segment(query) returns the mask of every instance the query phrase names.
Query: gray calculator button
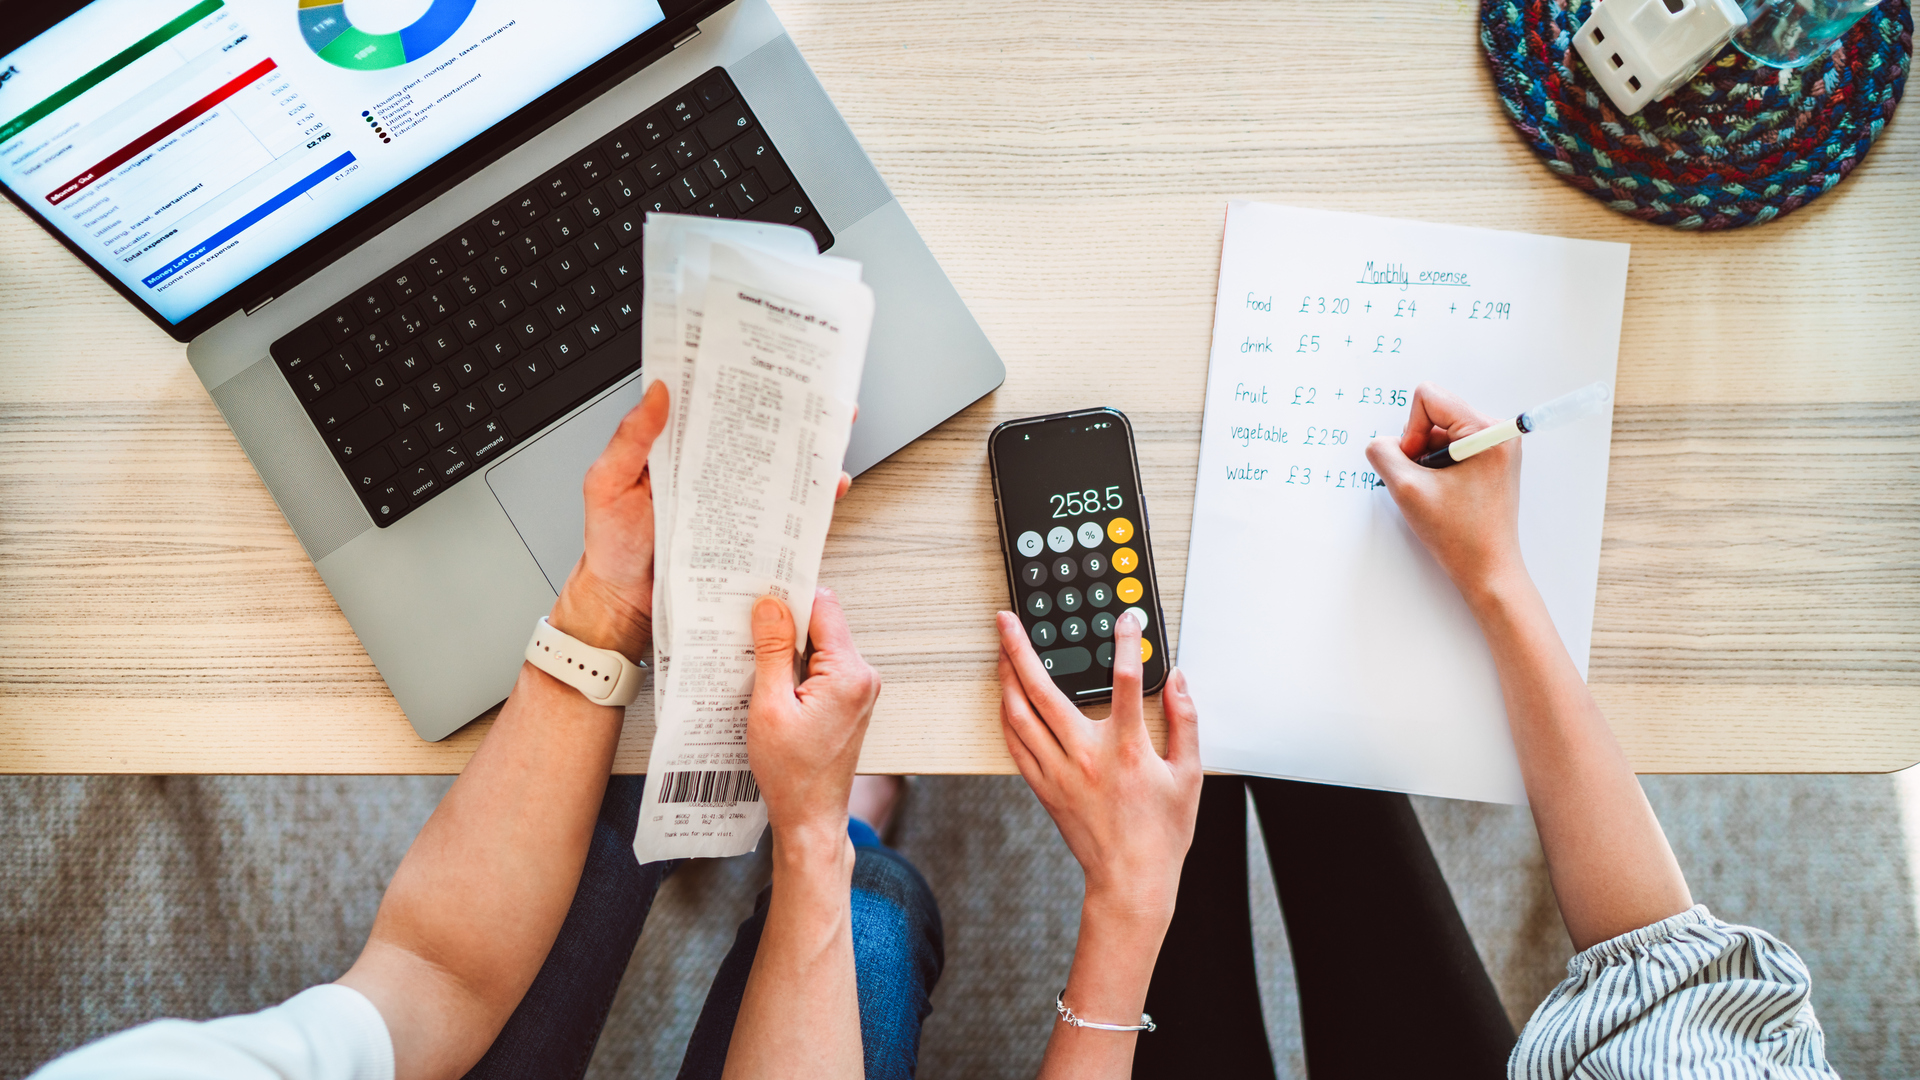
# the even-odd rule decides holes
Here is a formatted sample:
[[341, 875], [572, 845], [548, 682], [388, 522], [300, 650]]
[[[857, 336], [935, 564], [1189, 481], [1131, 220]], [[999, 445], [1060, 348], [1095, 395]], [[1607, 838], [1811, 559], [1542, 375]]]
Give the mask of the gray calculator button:
[[1045, 617], [1051, 611], [1052, 601], [1045, 592], [1035, 592], [1030, 595], [1026, 603], [1026, 611], [1035, 618]]
[[1080, 642], [1087, 634], [1087, 625], [1080, 617], [1069, 617], [1063, 621], [1060, 632], [1062, 637], [1069, 642]]
[[1043, 539], [1037, 531], [1029, 530], [1020, 534], [1016, 544], [1018, 550], [1021, 554], [1030, 558], [1040, 554], [1043, 544]]
[[1021, 579], [1027, 586], [1037, 586], [1047, 580], [1049, 573], [1047, 565], [1038, 561], [1030, 561], [1021, 567]]
[[1108, 642], [1099, 646], [1095, 653], [1096, 661], [1103, 667], [1112, 667], [1115, 648], [1113, 642]]
[[1102, 611], [1094, 614], [1091, 618], [1091, 628], [1098, 637], [1105, 638], [1111, 638], [1115, 631], [1116, 616], [1109, 612]]
[[1107, 561], [1105, 555], [1099, 552], [1093, 552], [1084, 556], [1082, 560], [1082, 568], [1089, 578], [1097, 578], [1103, 576], [1107, 569]]
[[1104, 582], [1095, 581], [1089, 585], [1085, 594], [1085, 602], [1096, 608], [1105, 608], [1113, 599], [1113, 594], [1111, 586]]
[[1082, 547], [1089, 548], [1098, 547], [1104, 537], [1103, 529], [1097, 522], [1089, 521], [1081, 524], [1078, 529], [1078, 540]]
[[1059, 591], [1058, 602], [1062, 611], [1069, 613], [1076, 611], [1080, 608], [1082, 601], [1081, 593], [1077, 588], [1069, 586]]
[[1057, 677], [1085, 671], [1091, 666], [1091, 654], [1083, 647], [1070, 647], [1040, 654], [1040, 658], [1050, 675]]
[[1056, 641], [1058, 633], [1053, 624], [1045, 620], [1037, 622], [1031, 629], [1030, 634], [1033, 643], [1037, 646], [1043, 648], [1049, 647]]
[[1065, 526], [1056, 526], [1049, 533], [1047, 539], [1048, 546], [1055, 552], [1065, 552], [1073, 546], [1073, 534]]
[[1068, 582], [1074, 580], [1078, 573], [1078, 563], [1070, 556], [1056, 556], [1051, 563], [1051, 574], [1059, 582]]
[[1138, 624], [1139, 628], [1143, 634], [1149, 623], [1148, 617], [1144, 610], [1137, 606], [1126, 608], [1122, 613], [1124, 615], [1133, 615]]

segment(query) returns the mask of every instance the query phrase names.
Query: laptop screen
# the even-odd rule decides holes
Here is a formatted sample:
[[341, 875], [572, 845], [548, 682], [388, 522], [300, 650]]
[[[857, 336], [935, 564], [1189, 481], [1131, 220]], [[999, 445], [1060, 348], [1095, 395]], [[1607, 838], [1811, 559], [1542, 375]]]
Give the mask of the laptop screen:
[[659, 0], [95, 0], [0, 59], [0, 181], [164, 318], [176, 324], [665, 18]]

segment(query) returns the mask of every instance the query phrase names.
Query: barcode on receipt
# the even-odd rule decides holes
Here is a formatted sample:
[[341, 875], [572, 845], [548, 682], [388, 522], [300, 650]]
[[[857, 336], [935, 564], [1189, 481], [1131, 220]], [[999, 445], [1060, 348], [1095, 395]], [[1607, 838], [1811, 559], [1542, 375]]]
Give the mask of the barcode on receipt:
[[663, 776], [658, 802], [662, 804], [692, 803], [698, 805], [729, 805], [741, 802], [760, 802], [760, 790], [750, 770], [670, 771]]

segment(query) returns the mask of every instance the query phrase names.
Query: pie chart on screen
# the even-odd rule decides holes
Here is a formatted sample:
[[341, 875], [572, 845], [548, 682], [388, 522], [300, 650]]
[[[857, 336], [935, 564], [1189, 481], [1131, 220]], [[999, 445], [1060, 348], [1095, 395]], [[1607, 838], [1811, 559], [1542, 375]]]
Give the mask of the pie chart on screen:
[[298, 0], [298, 12], [303, 35], [308, 47], [323, 60], [338, 67], [356, 70], [375, 70], [395, 67], [422, 58], [447, 41], [471, 14], [477, 0], [433, 0], [420, 18], [395, 32], [373, 33], [358, 28], [350, 21], [343, 0]]

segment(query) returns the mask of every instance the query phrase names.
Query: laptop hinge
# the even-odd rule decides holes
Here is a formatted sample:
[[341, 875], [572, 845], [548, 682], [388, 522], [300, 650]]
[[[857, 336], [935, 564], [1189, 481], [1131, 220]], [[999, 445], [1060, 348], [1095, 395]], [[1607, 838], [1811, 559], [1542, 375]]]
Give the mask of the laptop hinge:
[[247, 316], [251, 316], [269, 304], [278, 297], [276, 293], [259, 300], [252, 305], [244, 309], [243, 314]]
[[671, 43], [670, 50], [675, 50], [698, 37], [701, 32], [700, 27], [696, 26]]

